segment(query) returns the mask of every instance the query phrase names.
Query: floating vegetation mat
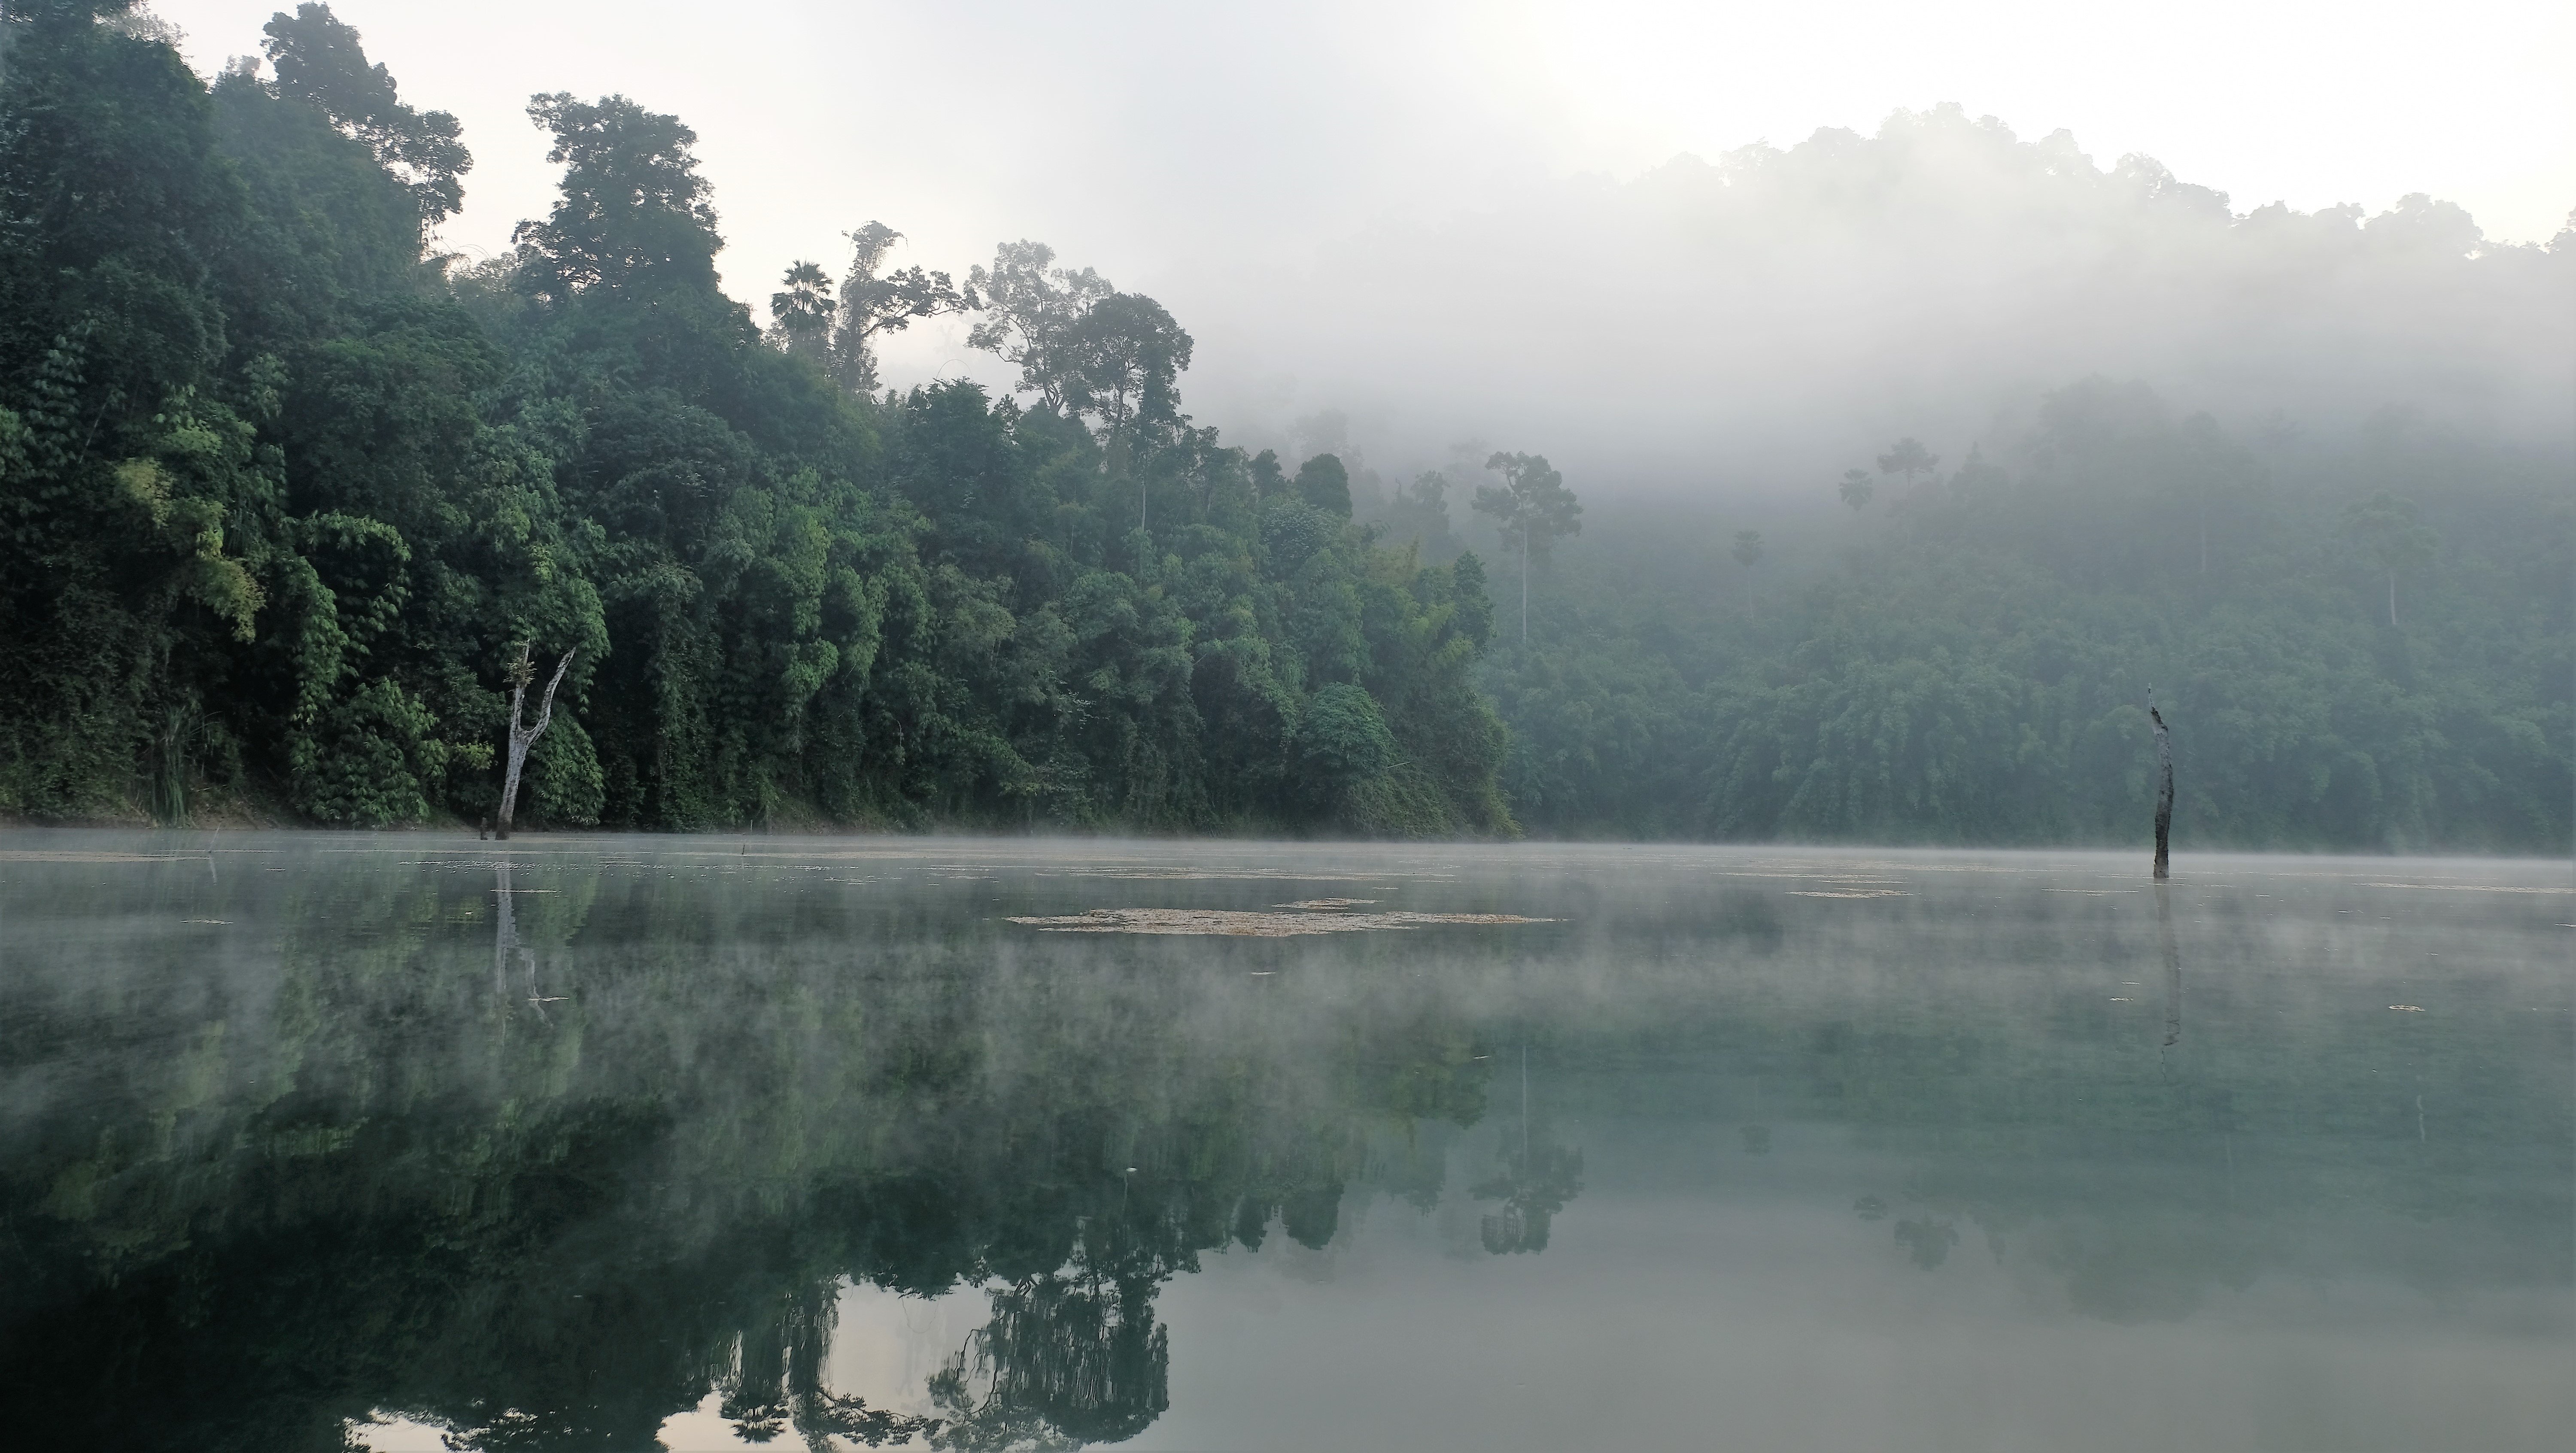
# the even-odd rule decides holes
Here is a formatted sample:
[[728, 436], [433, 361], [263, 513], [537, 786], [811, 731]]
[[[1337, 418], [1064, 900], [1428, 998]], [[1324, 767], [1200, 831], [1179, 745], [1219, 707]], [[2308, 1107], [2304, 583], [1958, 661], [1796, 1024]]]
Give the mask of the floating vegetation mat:
[[1319, 871], [1311, 872], [1271, 868], [1211, 869], [1133, 865], [1040, 869], [1034, 874], [1040, 877], [1071, 877], [1155, 881], [1262, 881], [1376, 884], [1399, 878], [1442, 880], [1455, 874], [1392, 869], [1366, 874], [1355, 874]]
[[1057, 917], [1011, 917], [1008, 922], [1055, 932], [1274, 937], [1408, 928], [1440, 924], [1509, 925], [1552, 922], [1557, 920], [1501, 914], [1388, 912], [1356, 913], [1337, 911], [1238, 911], [1170, 909], [1096, 909], [1080, 915]]
[[180, 854], [150, 854], [109, 851], [49, 850], [0, 850], [0, 862], [83, 864], [172, 862], [203, 862], [208, 854], [204, 849]]

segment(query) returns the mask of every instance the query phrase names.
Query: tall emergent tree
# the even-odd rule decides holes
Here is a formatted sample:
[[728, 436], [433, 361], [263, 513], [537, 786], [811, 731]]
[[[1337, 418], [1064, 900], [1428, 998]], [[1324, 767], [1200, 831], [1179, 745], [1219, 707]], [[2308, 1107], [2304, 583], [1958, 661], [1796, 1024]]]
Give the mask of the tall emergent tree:
[[540, 298], [561, 299], [594, 288], [616, 289], [649, 281], [658, 288], [712, 287], [715, 277], [713, 258], [722, 246], [708, 181], [696, 171], [695, 132], [673, 116], [652, 113], [621, 95], [577, 102], [568, 92], [532, 97], [526, 114], [555, 139], [546, 159], [566, 167], [561, 194], [546, 222], [523, 222], [515, 231], [521, 280]]
[[385, 169], [403, 181], [418, 205], [424, 229], [435, 225], [462, 207], [461, 176], [473, 166], [456, 116], [444, 111], [420, 112], [398, 100], [398, 87], [384, 64], [368, 65], [356, 31], [336, 18], [325, 4], [303, 3], [292, 18], [279, 12], [265, 25], [262, 47], [276, 75], [275, 93], [282, 99], [306, 102], [321, 109], [339, 131], [367, 145]]
[[1878, 456], [1876, 461], [1881, 473], [1901, 474], [1910, 492], [1916, 475], [1937, 468], [1939, 457], [1928, 450], [1919, 440], [1909, 436], [1898, 440], [1887, 453]]
[[2439, 536], [2418, 522], [2416, 505], [2381, 489], [2365, 500], [2347, 506], [2341, 531], [2385, 577], [2388, 625], [2397, 626], [2397, 582], [2401, 573], [2418, 569], [2432, 560]]
[[1078, 272], [1054, 266], [1055, 254], [1051, 246], [1026, 240], [999, 245], [992, 268], [972, 267], [968, 286], [979, 298], [984, 318], [969, 331], [969, 346], [993, 352], [1021, 369], [1017, 391], [1037, 394], [1048, 409], [1062, 414], [1079, 403], [1084, 382], [1072, 334], [1092, 305], [1115, 292], [1110, 283], [1088, 267]]
[[875, 339], [908, 328], [913, 321], [975, 310], [982, 306], [972, 284], [961, 292], [945, 272], [931, 272], [920, 266], [882, 272], [887, 253], [904, 235], [874, 220], [846, 235], [854, 250], [851, 264], [841, 287], [830, 353], [835, 377], [854, 393], [870, 393], [878, 387]]
[[1521, 558], [1521, 626], [1524, 645], [1528, 638], [1528, 578], [1533, 557], [1544, 563], [1554, 538], [1579, 533], [1581, 505], [1543, 455], [1497, 452], [1489, 457], [1485, 468], [1503, 473], [1504, 486], [1479, 486], [1472, 508], [1495, 518], [1506, 546], [1517, 550]]
[[1071, 328], [1067, 342], [1068, 363], [1077, 382], [1067, 405], [1097, 417], [1105, 442], [1115, 447], [1140, 424], [1169, 423], [1178, 420], [1177, 376], [1190, 366], [1194, 342], [1160, 303], [1144, 295], [1113, 292], [1090, 303]]

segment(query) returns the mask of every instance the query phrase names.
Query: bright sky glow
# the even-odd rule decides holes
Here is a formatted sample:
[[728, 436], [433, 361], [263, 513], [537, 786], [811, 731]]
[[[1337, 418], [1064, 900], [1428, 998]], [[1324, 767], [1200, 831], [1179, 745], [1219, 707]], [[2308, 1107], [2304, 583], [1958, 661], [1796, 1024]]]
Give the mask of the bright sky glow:
[[[624, 91], [697, 127], [735, 247], [766, 274], [869, 216], [882, 216], [942, 251], [982, 256], [1003, 232], [1081, 240], [1103, 268], [1154, 269], [1173, 248], [1324, 236], [1389, 207], [1437, 205], [1490, 177], [1587, 170], [1627, 176], [1686, 150], [1710, 156], [1763, 138], [1785, 146], [1828, 124], [1870, 132], [1889, 111], [1955, 101], [2034, 137], [2065, 126], [2101, 161], [2139, 150], [2246, 207], [2281, 198], [2302, 209], [2353, 200], [2374, 211], [2415, 190], [2461, 202], [2500, 240], [2546, 241], [2576, 203], [2576, 110], [2564, 58], [2576, 52], [2576, 6], [2527, 0], [2473, 7], [2344, 0], [2189, 0], [2077, 7], [2041, 0], [1746, 6], [1619, 0], [1508, 4], [1333, 2], [1282, 8], [1153, 4], [824, 4], [758, 0], [721, 7], [613, 0], [343, 0], [336, 6], [419, 105], [457, 111], [480, 161], [457, 240], [490, 249], [548, 200], [542, 140], [519, 112], [534, 90]], [[255, 47], [275, 0], [161, 0], [203, 70]]]

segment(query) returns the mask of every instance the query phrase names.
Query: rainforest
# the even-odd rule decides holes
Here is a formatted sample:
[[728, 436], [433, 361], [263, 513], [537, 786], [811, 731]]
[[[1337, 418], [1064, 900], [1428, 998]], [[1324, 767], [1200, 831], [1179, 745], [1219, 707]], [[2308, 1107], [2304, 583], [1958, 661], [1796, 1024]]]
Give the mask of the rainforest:
[[[1404, 837], [1618, 837], [2014, 844], [2136, 842], [2147, 820], [2150, 687], [2175, 723], [2183, 839], [2232, 846], [2559, 851], [2571, 833], [2570, 584], [2576, 561], [2565, 452], [2378, 407], [2352, 428], [2222, 419], [2167, 403], [2153, 380], [2064, 377], [1966, 453], [1904, 439], [1748, 510], [1600, 493], [1522, 438], [1390, 481], [1355, 453], [1233, 445], [1182, 407], [1194, 339], [1165, 306], [1023, 238], [954, 273], [892, 263], [893, 227], [870, 220], [784, 274], [762, 321], [720, 287], [721, 217], [688, 124], [623, 95], [532, 98], [561, 192], [505, 253], [474, 259], [439, 246], [474, 164], [455, 117], [413, 105], [329, 7], [305, 3], [209, 83], [148, 18], [117, 4], [9, 0], [0, 67], [0, 814], [22, 821], [383, 826], [487, 821], [498, 809], [515, 661], [564, 667], [561, 703], [529, 756], [519, 820], [556, 829], [884, 828]], [[2162, 182], [2153, 205], [2252, 247], [2343, 250], [2384, 273], [2546, 305], [2567, 293], [2576, 243], [2472, 252], [2429, 201], [2355, 227], [2229, 220]], [[1017, 378], [889, 384], [879, 358], [893, 334], [949, 317]]]

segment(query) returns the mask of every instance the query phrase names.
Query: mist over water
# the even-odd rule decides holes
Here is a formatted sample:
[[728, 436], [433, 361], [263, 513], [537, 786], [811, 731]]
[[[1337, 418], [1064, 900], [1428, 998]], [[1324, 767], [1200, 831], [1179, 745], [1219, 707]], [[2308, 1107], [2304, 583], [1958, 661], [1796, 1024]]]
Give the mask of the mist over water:
[[[2140, 856], [683, 838], [536, 838], [19, 834], [0, 839], [0, 1191], [10, 1227], [0, 1329], [13, 1426], [53, 1443], [203, 1449], [330, 1445], [346, 1427], [372, 1446], [720, 1448], [788, 1436], [819, 1446], [1529, 1447], [1666, 1443], [1722, 1423], [1769, 1447], [2553, 1447], [2571, 1411], [2562, 1368], [2572, 1339], [2565, 866], [2449, 860], [2187, 857], [2160, 892]], [[1054, 932], [1096, 909], [1200, 915], [1228, 933]], [[1506, 914], [1522, 920], [1308, 933], [1317, 918], [1390, 912]]]

